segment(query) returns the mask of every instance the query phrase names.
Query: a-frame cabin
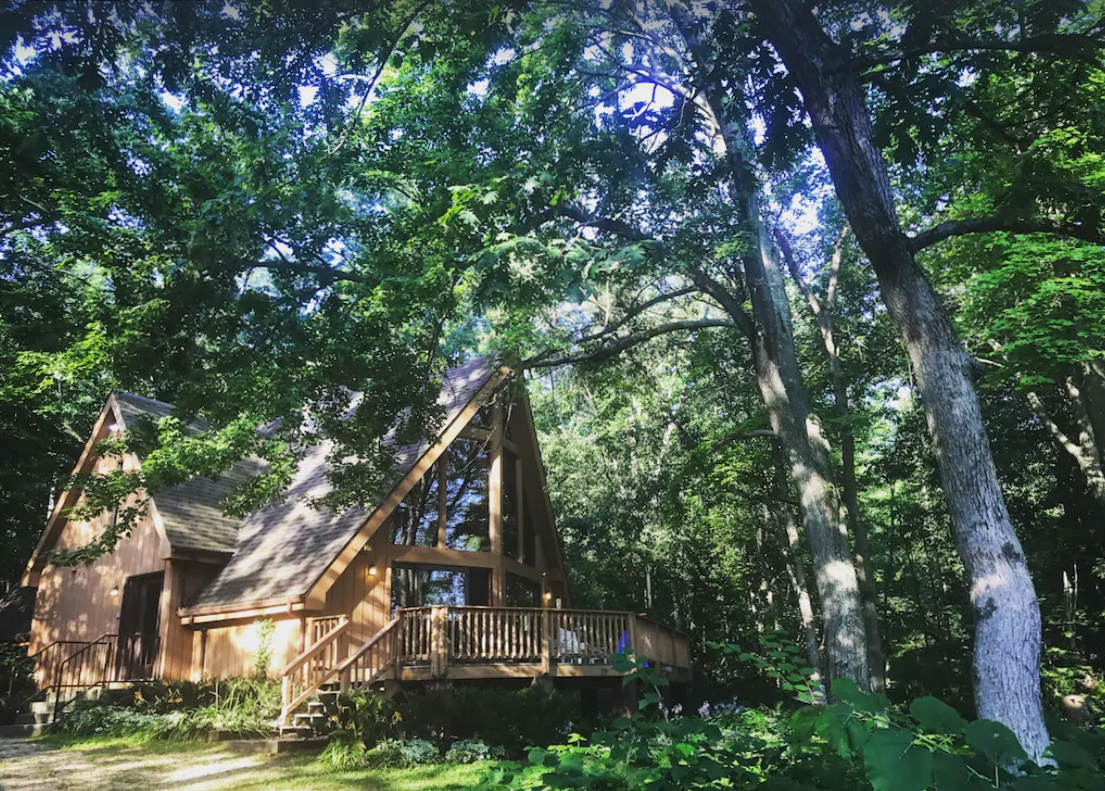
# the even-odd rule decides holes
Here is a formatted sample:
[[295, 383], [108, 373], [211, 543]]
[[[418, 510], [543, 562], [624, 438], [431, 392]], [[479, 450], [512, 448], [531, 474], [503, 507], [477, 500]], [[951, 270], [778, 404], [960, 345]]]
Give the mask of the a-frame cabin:
[[[398, 451], [394, 486], [379, 503], [338, 513], [309, 504], [328, 490], [323, 442], [302, 461], [285, 499], [238, 520], [224, 515], [219, 503], [239, 481], [257, 471], [259, 462], [247, 460], [216, 480], [198, 479], [154, 496], [141, 523], [112, 552], [85, 568], [56, 568], [46, 564], [49, 549], [77, 547], [97, 537], [113, 512], [87, 523], [65, 516], [81, 495], [70, 492], [58, 502], [28, 566], [24, 583], [38, 589], [30, 646], [39, 687], [58, 692], [141, 678], [222, 678], [254, 673], [258, 655], [271, 655], [270, 673], [283, 677], [285, 716], [325, 683], [349, 686], [456, 679], [553, 679], [616, 676], [610, 657], [631, 649], [679, 679], [689, 674], [689, 650], [684, 635], [632, 612], [573, 610], [530, 407], [521, 378], [508, 368], [477, 359], [446, 372], [441, 401], [445, 416], [440, 436]], [[141, 466], [139, 457], [100, 458], [97, 443], [144, 417], [156, 419], [173, 413], [170, 404], [117, 392], [109, 398], [75, 470], [84, 474]]]

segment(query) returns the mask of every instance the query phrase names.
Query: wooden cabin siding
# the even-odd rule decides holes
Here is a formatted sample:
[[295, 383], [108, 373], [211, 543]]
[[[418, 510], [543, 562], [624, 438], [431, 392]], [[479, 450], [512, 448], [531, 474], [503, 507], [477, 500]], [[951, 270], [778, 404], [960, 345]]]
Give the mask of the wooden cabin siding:
[[[202, 678], [223, 679], [253, 675], [256, 669], [255, 660], [260, 644], [261, 627], [259, 619], [247, 623], [207, 628], [204, 640]], [[269, 676], [277, 676], [288, 663], [300, 653], [302, 642], [301, 621], [298, 616], [272, 617], [273, 629], [271, 640], [272, 657], [268, 671]]]
[[[386, 522], [370, 539], [367, 545], [345, 569], [327, 593], [325, 607], [322, 613], [309, 613], [308, 618], [312, 615], [328, 616], [345, 615], [351, 620], [347, 641], [350, 645], [360, 645], [369, 639], [390, 620], [390, 592], [389, 579], [391, 562], [388, 524]], [[368, 572], [374, 565], [377, 573], [373, 576]]]
[[[117, 632], [125, 582], [128, 577], [166, 571], [169, 548], [157, 530], [151, 515], [147, 513], [128, 537], [121, 539], [113, 551], [99, 558], [90, 565], [71, 568], [46, 567], [40, 572], [29, 650], [32, 655], [57, 640], [91, 641], [103, 635]], [[53, 549], [76, 549], [98, 539], [112, 515], [106, 513], [96, 519], [85, 522], [67, 521], [61, 529]], [[118, 460], [101, 458], [94, 462], [96, 472], [103, 474], [115, 469]], [[137, 469], [137, 458], [127, 457], [124, 468]], [[45, 682], [44, 670], [36, 667], [36, 681]], [[162, 593], [162, 608], [170, 587], [168, 577]], [[112, 597], [109, 593], [113, 587], [118, 587], [118, 596]], [[167, 620], [162, 618], [163, 631]]]
[[162, 632], [161, 663], [159, 675], [163, 678], [181, 680], [195, 678], [198, 674], [194, 672], [193, 657], [195, 638], [193, 630], [183, 626], [178, 615], [178, 609], [191, 599], [218, 571], [218, 566], [207, 563], [174, 560], [167, 563], [166, 578], [166, 593], [163, 597], [161, 614]]

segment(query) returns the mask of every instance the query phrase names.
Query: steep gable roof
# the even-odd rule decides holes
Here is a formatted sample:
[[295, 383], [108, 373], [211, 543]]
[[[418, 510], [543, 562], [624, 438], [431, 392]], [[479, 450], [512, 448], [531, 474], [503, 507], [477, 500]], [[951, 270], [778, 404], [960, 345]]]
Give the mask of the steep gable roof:
[[[356, 506], [339, 513], [327, 508], [316, 508], [309, 502], [329, 492], [326, 459], [332, 445], [324, 441], [311, 449], [301, 464], [283, 502], [266, 507], [248, 516], [238, 533], [236, 548], [229, 562], [211, 582], [201, 590], [187, 609], [225, 609], [279, 600], [291, 600], [306, 594], [384, 501], [366, 506]], [[477, 359], [451, 369], [446, 374], [439, 402], [445, 411], [444, 426], [449, 426], [492, 380], [496, 369], [488, 360]], [[435, 443], [435, 439], [398, 449], [393, 491]]]
[[[221, 503], [239, 484], [263, 471], [265, 467], [260, 460], [248, 458], [242, 460], [216, 478], [198, 477], [178, 486], [164, 490], [153, 497], [154, 507], [173, 551], [193, 551], [230, 554], [236, 549], [239, 530], [245, 520], [225, 515]], [[155, 421], [173, 414], [175, 407], [164, 402], [130, 393], [114, 392], [124, 429], [145, 418]], [[210, 425], [201, 418], [195, 418], [189, 424], [189, 428], [196, 431], [206, 430]]]

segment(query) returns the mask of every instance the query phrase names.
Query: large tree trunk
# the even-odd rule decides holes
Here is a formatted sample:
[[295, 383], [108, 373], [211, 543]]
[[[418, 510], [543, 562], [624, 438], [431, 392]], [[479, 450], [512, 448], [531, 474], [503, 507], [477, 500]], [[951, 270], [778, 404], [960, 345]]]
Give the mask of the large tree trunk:
[[807, 661], [810, 667], [818, 670], [818, 682], [823, 676], [823, 667], [812, 600], [807, 582], [797, 526], [791, 507], [787, 504], [790, 499], [785, 458], [778, 441], [773, 443], [773, 484], [775, 505], [771, 509], [771, 516], [779, 533], [785, 537], [785, 556], [788, 575], [796, 594], [800, 620]]
[[[869, 682], [866, 661], [865, 634], [857, 578], [848, 543], [843, 511], [832, 476], [831, 459], [814, 420], [810, 418], [808, 397], [801, 379], [784, 294], [771, 285], [771, 278], [782, 282], [767, 247], [761, 247], [762, 257], [752, 254], [744, 262], [756, 320], [750, 339], [757, 379], [774, 435], [781, 444], [798, 496], [799, 507], [810, 547], [824, 627], [826, 670], [829, 679], [847, 677], [864, 689]], [[714, 282], [698, 276], [698, 283], [740, 324], [746, 319], [740, 299]]]
[[848, 542], [845, 515], [834, 480], [831, 457], [816, 420], [811, 418], [809, 400], [798, 363], [784, 283], [763, 228], [759, 229], [760, 251], [746, 256], [743, 262], [758, 332], [757, 379], [775, 435], [780, 439], [798, 495], [810, 546], [825, 629], [828, 680], [846, 676], [865, 689], [869, 684], [866, 648], [866, 634], [859, 591], [858, 577]]
[[[731, 183], [733, 207], [745, 235], [746, 251], [740, 260], [753, 307], [754, 327], [750, 336], [758, 383], [774, 434], [782, 444], [798, 493], [799, 505], [811, 550], [824, 627], [827, 680], [846, 676], [863, 689], [869, 688], [865, 632], [857, 577], [847, 536], [846, 519], [834, 480], [832, 460], [816, 420], [811, 419], [809, 398], [799, 365], [784, 280], [771, 239], [761, 221], [758, 202], [758, 184], [743, 157], [743, 131], [725, 121], [726, 88], [719, 81], [724, 75], [713, 73], [695, 21], [681, 2], [666, 0], [667, 11], [690, 51], [697, 74], [696, 87], [702, 91], [704, 101], [696, 103], [714, 129], [705, 130], [721, 140], [732, 170]], [[713, 283], [705, 289], [727, 310], [739, 326], [746, 321], [742, 301]]]
[[886, 665], [877, 608], [877, 599], [867, 526], [860, 515], [855, 458], [855, 440], [851, 425], [850, 402], [848, 390], [835, 339], [833, 315], [845, 233], [841, 235], [832, 259], [830, 281], [824, 303], [819, 299], [803, 278], [785, 235], [777, 234], [776, 239], [793, 280], [806, 297], [820, 331], [822, 352], [828, 368], [840, 438], [842, 485], [849, 531], [854, 539], [856, 570], [860, 592], [867, 645], [867, 658], [871, 692], [884, 691]]
[[1039, 759], [1048, 742], [1040, 698], [1040, 613], [1033, 584], [1001, 492], [972, 378], [972, 367], [941, 302], [916, 261], [899, 226], [885, 162], [871, 138], [871, 124], [862, 91], [843, 50], [825, 34], [808, 5], [786, 0], [749, 0], [766, 33], [799, 86], [818, 141], [851, 226], [876, 273], [884, 301], [906, 347], [922, 395], [960, 554], [969, 577], [975, 624], [975, 701], [979, 717], [1000, 721], [1012, 729], [1030, 755]]

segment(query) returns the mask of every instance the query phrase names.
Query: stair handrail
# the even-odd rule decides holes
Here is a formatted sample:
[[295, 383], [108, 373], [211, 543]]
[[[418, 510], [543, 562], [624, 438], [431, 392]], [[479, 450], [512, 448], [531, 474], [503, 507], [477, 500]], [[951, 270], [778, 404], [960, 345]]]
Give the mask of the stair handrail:
[[[282, 705], [280, 722], [285, 722], [288, 715], [324, 682], [309, 682], [305, 685], [310, 691], [295, 698], [295, 706], [291, 705], [293, 693], [291, 684], [292, 674], [296, 672], [330, 645], [349, 629], [350, 623], [348, 617], [342, 616], [337, 626], [332, 629], [317, 640], [289, 663], [281, 672], [281, 689]], [[332, 675], [333, 667], [324, 675], [328, 678]]]
[[64, 643], [71, 643], [75, 641], [67, 641], [58, 639], [54, 641], [32, 654], [28, 654], [21, 657], [12, 664], [8, 681], [8, 688], [7, 695], [10, 698], [14, 691], [14, 685], [17, 675], [17, 668], [27, 665], [33, 665], [36, 658], [58, 645]]
[[[113, 633], [106, 633], [85, 644], [79, 649], [58, 663], [53, 685], [47, 689], [53, 689], [55, 696], [52, 721], [55, 725], [59, 720], [60, 714], [68, 705], [71, 701], [62, 702], [60, 693], [63, 668], [76, 658], [100, 644], [111, 646], [111, 639], [117, 641], [119, 636]], [[85, 689], [91, 689], [97, 686], [108, 683], [106, 666], [104, 671], [99, 679], [89, 684]], [[111, 664], [109, 650], [108, 661], [105, 665]]]
[[[290, 694], [284, 694], [290, 688], [287, 683], [282, 683], [282, 692], [283, 704], [279, 721], [284, 724], [295, 710], [313, 695], [324, 684], [336, 675], [343, 674], [388, 634], [400, 621], [398, 615], [382, 628], [371, 638], [359, 647], [352, 655], [333, 667], [328, 669], [313, 681], [298, 695], [289, 701]], [[374, 676], [387, 667], [387, 662]], [[369, 678], [369, 684], [374, 679]]]
[[[398, 626], [402, 619], [398, 614], [383, 627], [371, 638], [357, 649], [351, 656], [339, 664], [333, 671], [343, 678], [347, 670], [351, 667], [394, 629]], [[366, 684], [371, 684], [379, 674], [384, 670], [395, 660], [394, 651], [386, 662], [367, 679]]]

